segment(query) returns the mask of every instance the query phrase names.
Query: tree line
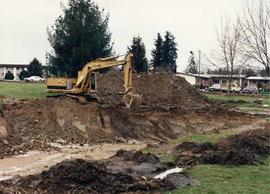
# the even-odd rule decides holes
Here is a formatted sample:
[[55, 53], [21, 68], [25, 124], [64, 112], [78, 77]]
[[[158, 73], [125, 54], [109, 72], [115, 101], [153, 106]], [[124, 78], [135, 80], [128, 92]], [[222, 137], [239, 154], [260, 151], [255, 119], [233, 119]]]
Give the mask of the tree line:
[[164, 41], [160, 33], [158, 33], [154, 43], [154, 48], [151, 52], [152, 59], [149, 63], [145, 55], [146, 54], [144, 42], [143, 44], [142, 39], [140, 36], [133, 37], [132, 43], [130, 47], [128, 47], [128, 51], [134, 54], [134, 68], [138, 73], [143, 72], [148, 72], [149, 70], [157, 72], [158, 71], [165, 71], [173, 73], [176, 73], [177, 66], [176, 65], [176, 60], [178, 55], [177, 52], [177, 44], [174, 36], [171, 32], [167, 31], [165, 33]]
[[[47, 61], [50, 68], [50, 73], [54, 75], [61, 76], [76, 77], [79, 70], [81, 70], [86, 63], [97, 58], [107, 57], [114, 54], [113, 48], [113, 44], [111, 41], [111, 33], [108, 27], [109, 15], [99, 8], [97, 4], [90, 0], [69, 0], [66, 6], [63, 6], [63, 14], [58, 17], [53, 25], [48, 30], [48, 39], [52, 49], [51, 53], [47, 53]], [[146, 49], [141, 37], [137, 36], [133, 37], [131, 45], [127, 47], [127, 51], [133, 53], [134, 57], [134, 70], [139, 73], [141, 72], [156, 71], [164, 70], [170, 72], [176, 73], [177, 44], [172, 33], [167, 31], [165, 34], [164, 41], [159, 32], [155, 41], [155, 48], [151, 53], [152, 59], [149, 61], [146, 56]]]

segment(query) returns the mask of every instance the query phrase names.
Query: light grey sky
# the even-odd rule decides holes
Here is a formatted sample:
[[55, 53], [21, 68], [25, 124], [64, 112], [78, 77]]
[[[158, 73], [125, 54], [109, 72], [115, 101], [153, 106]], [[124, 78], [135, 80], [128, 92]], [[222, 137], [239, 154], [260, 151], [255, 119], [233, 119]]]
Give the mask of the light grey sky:
[[[109, 27], [112, 34], [115, 52], [121, 54], [126, 53], [126, 49], [134, 35], [140, 35], [145, 43], [147, 51], [148, 58], [150, 58], [150, 52], [153, 48], [153, 43], [158, 31], [163, 35], [166, 30], [170, 31], [175, 35], [179, 50], [178, 53], [179, 57], [177, 63], [179, 72], [185, 69], [189, 55], [189, 51], [192, 50], [196, 53], [201, 50], [203, 56], [211, 51], [215, 47], [216, 35], [215, 28], [219, 26], [221, 17], [234, 18], [243, 8], [249, 0], [135, 0], [95, 0], [99, 6], [104, 8], [110, 15]], [[45, 64], [46, 62], [45, 57], [46, 51], [50, 51], [50, 47], [47, 39], [46, 29], [53, 24], [55, 19], [60, 15], [61, 11], [60, 4], [61, 0], [0, 0], [0, 63], [29, 63], [35, 56]]]

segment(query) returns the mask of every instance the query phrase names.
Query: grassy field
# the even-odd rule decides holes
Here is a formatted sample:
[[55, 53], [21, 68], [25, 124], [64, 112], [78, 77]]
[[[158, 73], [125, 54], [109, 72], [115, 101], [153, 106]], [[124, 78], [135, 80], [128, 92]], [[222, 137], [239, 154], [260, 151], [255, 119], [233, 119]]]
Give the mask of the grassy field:
[[[235, 95], [216, 94], [212, 93], [203, 93], [210, 99], [216, 100], [218, 101], [225, 102], [225, 103], [229, 101], [230, 102], [234, 101], [234, 105], [235, 105], [240, 108], [244, 108], [248, 109], [259, 110], [269, 109], [270, 107], [270, 97], [266, 95], [262, 96], [253, 96]], [[262, 105], [265, 105], [260, 107], [259, 107], [257, 103], [256, 103], [253, 101], [259, 98], [262, 99]]]
[[218, 194], [232, 194], [236, 193], [249, 194], [269, 194], [270, 188], [270, 157], [266, 157], [268, 158], [263, 158], [265, 165], [258, 165], [254, 166], [252, 165], [232, 166], [210, 165], [198, 165], [187, 171], [192, 177], [200, 181], [201, 185], [193, 187], [188, 186], [169, 193], [174, 194], [186, 193], [189, 194], [207, 193]]
[[[182, 193], [189, 194], [196, 194], [200, 193], [207, 194], [232, 194], [236, 193], [249, 194], [269, 194], [270, 188], [270, 157], [261, 158], [264, 164], [257, 165], [242, 165], [238, 166], [220, 165], [197, 165], [186, 171], [190, 176], [200, 181], [200, 186], [189, 186], [175, 190], [166, 194], [178, 194]], [[175, 145], [184, 141], [207, 142], [216, 142], [235, 133], [226, 132], [218, 134], [209, 134], [203, 135], [197, 134], [180, 137], [172, 141]], [[173, 161], [172, 155], [168, 154], [160, 154], [162, 161]], [[145, 151], [149, 153], [153, 150], [149, 149]]]
[[0, 96], [4, 96], [4, 97], [20, 99], [37, 98], [42, 98], [47, 96], [46, 89], [46, 84], [44, 83], [25, 83], [7, 82], [0, 82]]

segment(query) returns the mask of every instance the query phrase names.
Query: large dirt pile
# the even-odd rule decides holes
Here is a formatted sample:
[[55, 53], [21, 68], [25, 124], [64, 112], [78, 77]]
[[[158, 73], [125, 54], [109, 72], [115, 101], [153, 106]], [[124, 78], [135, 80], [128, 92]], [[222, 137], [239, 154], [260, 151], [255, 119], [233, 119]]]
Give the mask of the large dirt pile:
[[[200, 109], [208, 107], [209, 105], [205, 97], [198, 93], [184, 78], [176, 76], [162, 72], [164, 73], [146, 74], [142, 74], [134, 75], [133, 80], [133, 92], [142, 96], [143, 104], [148, 105], [154, 107], [158, 107], [163, 105], [168, 106], [173, 106], [185, 109], [191, 110], [196, 109]], [[114, 73], [102, 74], [98, 75], [98, 79], [97, 84], [99, 97], [101, 98], [103, 102], [109, 102], [115, 104], [121, 102], [122, 95], [119, 94], [119, 90], [123, 92], [123, 75], [119, 73], [113, 72]]]
[[120, 193], [137, 192], [135, 193], [148, 192], [152, 192], [159, 193], [165, 185], [160, 182], [148, 181], [142, 181], [134, 179], [133, 177], [127, 174], [119, 173], [112, 173], [108, 171], [104, 165], [103, 165], [78, 159], [77, 160], [65, 161], [60, 163], [46, 171], [38, 175], [30, 176], [20, 179], [14, 182], [7, 181], [1, 184], [3, 193], [8, 193], [8, 191], [13, 190], [13, 192], [18, 191], [22, 191], [19, 193], [89, 193], [109, 193], [113, 194]]
[[0, 193], [81, 193], [151, 193], [160, 193], [163, 191], [169, 190], [188, 185], [195, 185], [199, 182], [182, 173], [175, 173], [168, 176], [161, 180], [153, 178], [154, 176], [163, 172], [171, 168], [166, 164], [161, 163], [155, 155], [149, 154], [144, 154], [141, 152], [119, 150], [116, 155], [106, 160], [100, 161], [86, 161], [81, 159], [64, 161], [39, 174], [0, 182]]
[[256, 156], [259, 155], [270, 155], [270, 146], [269, 142], [270, 138], [270, 131], [267, 127], [264, 129], [253, 130], [229, 137], [215, 144], [209, 143], [184, 142], [176, 147], [175, 150], [176, 159], [179, 164], [186, 165], [190, 165], [199, 163], [208, 164], [228, 164], [233, 165], [256, 164], [259, 162]]
[[23, 152], [33, 148], [45, 149], [48, 142], [61, 142], [81, 144], [88, 143], [116, 142], [120, 139], [136, 139], [141, 140], [145, 139], [160, 140], [164, 140], [175, 137], [175, 133], [167, 124], [168, 116], [161, 117], [157, 120], [152, 118], [154, 113], [149, 116], [145, 114], [133, 113], [125, 108], [121, 107], [117, 108], [104, 108], [95, 103], [91, 103], [83, 105], [70, 98], [63, 97], [61, 98], [56, 98], [38, 99], [13, 103], [9, 104], [4, 104], [3, 109], [3, 115], [1, 119], [5, 125], [5, 137], [0, 136], [0, 143], [1, 147], [0, 156], [7, 156]]

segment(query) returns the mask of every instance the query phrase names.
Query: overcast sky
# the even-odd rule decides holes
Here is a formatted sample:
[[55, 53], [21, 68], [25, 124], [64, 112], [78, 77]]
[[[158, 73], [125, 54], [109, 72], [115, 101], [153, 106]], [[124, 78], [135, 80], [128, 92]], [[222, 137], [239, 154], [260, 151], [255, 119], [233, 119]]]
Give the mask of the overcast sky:
[[[148, 59], [153, 46], [153, 43], [158, 31], [163, 35], [166, 30], [170, 31], [175, 35], [179, 50], [178, 53], [179, 57], [177, 63], [179, 72], [185, 69], [189, 55], [189, 51], [192, 50], [196, 53], [201, 50], [203, 56], [211, 51], [214, 47], [216, 39], [216, 34], [215, 29], [220, 23], [220, 17], [234, 18], [243, 8], [249, 0], [96, 0], [99, 6], [104, 8], [110, 15], [109, 27], [112, 35], [115, 53], [124, 54], [134, 35], [141, 35], [146, 46]], [[45, 57], [46, 51], [51, 51], [47, 39], [46, 29], [53, 24], [55, 19], [61, 14], [60, 4], [61, 0], [0, 0], [0, 63], [29, 63], [35, 56], [45, 64], [46, 62]]]

